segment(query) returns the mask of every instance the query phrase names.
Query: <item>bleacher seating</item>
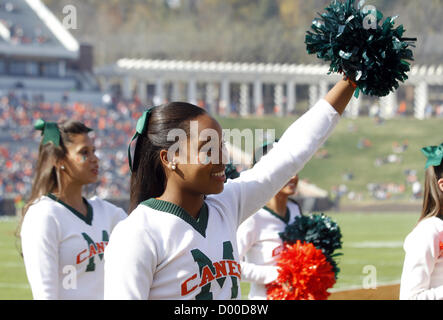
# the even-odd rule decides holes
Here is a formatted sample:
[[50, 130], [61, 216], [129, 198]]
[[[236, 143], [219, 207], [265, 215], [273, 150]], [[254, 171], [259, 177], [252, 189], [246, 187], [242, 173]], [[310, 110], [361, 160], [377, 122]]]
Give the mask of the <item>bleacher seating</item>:
[[33, 125], [36, 119], [42, 118], [48, 121], [58, 121], [62, 119], [73, 119], [81, 121], [95, 130], [93, 134], [101, 165], [100, 180], [96, 185], [90, 186], [94, 193], [105, 198], [127, 198], [129, 190], [129, 168], [127, 164], [126, 148], [135, 127], [136, 120], [141, 114], [144, 107], [136, 102], [127, 103], [115, 102], [105, 106], [99, 106], [77, 102], [51, 103], [19, 96], [11, 92], [7, 95], [0, 97], [0, 166], [5, 169], [0, 171], [0, 197], [7, 198], [29, 194], [34, 173], [33, 169], [36, 163], [41, 134], [33, 129]]

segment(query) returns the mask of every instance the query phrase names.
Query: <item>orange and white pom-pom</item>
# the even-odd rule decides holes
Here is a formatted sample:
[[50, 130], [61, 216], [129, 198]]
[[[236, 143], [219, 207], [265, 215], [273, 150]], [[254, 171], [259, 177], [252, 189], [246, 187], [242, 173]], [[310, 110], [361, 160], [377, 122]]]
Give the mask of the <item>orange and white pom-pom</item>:
[[298, 241], [294, 244], [284, 243], [284, 249], [281, 253], [277, 263], [279, 270], [279, 275], [275, 281], [267, 285], [267, 292], [268, 300], [325, 300], [329, 297], [328, 289], [333, 287], [336, 281], [332, 265], [327, 260], [325, 256], [321, 250], [316, 248], [312, 243], [303, 243]]

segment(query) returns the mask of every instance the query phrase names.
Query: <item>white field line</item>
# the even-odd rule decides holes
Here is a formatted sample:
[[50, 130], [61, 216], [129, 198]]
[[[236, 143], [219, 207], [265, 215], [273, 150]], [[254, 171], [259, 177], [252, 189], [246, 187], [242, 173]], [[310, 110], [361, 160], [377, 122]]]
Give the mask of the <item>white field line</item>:
[[30, 288], [29, 284], [21, 283], [6, 283], [0, 282], [0, 288], [20, 289], [30, 289]]
[[5, 222], [19, 222], [18, 217], [14, 216], [0, 216], [0, 223]]
[[12, 262], [3, 262], [1, 263], [0, 264], [0, 268], [11, 268], [24, 267], [24, 263]]
[[402, 266], [404, 262], [403, 260], [396, 262], [382, 262], [378, 261], [374, 262], [375, 261], [359, 260], [346, 260], [343, 255], [343, 257], [338, 257], [337, 261], [340, 267], [341, 263], [343, 265], [359, 265], [363, 266], [370, 265], [374, 265], [375, 267], [394, 266]]
[[382, 248], [403, 248], [403, 241], [364, 241], [362, 242], [358, 242], [344, 243], [344, 247], [353, 248], [360, 248], [364, 249], [369, 248], [377, 248], [375, 249]]
[[[333, 289], [328, 290], [328, 292], [335, 293], [333, 292], [338, 292], [352, 290], [359, 290], [364, 289], [363, 286], [362, 286], [353, 285], [349, 286]], [[400, 284], [400, 280], [395, 280], [397, 281], [383, 282], [377, 282], [377, 284], [376, 288], [382, 287], [385, 286], [398, 285]], [[369, 290], [371, 289], [366, 289]]]

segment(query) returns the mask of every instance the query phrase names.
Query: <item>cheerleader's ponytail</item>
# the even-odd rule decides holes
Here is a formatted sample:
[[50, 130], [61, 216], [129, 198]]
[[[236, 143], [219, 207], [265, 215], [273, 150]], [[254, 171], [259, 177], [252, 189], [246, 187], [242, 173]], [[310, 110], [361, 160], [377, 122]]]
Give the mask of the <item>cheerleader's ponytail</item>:
[[172, 130], [179, 129], [184, 130], [189, 138], [190, 121], [201, 115], [206, 114], [205, 110], [197, 106], [183, 102], [173, 102], [152, 108], [144, 112], [137, 123], [136, 132], [128, 149], [128, 159], [131, 170], [130, 195], [130, 206], [128, 212], [131, 212], [142, 202], [149, 199], [159, 197], [164, 193], [167, 181], [165, 170], [160, 158], [160, 151], [167, 150], [177, 142], [173, 140], [168, 140], [168, 135]]

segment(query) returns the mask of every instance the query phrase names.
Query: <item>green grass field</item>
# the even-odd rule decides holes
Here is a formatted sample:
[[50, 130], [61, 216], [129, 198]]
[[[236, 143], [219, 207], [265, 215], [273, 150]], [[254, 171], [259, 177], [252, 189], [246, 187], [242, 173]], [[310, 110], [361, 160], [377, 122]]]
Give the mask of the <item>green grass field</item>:
[[[327, 213], [341, 226], [343, 237], [343, 255], [339, 259], [340, 275], [334, 289], [361, 287], [365, 276], [363, 270], [365, 266], [374, 266], [376, 271], [378, 285], [396, 282], [400, 280], [404, 254], [402, 247], [403, 240], [412, 229], [417, 221], [418, 214], [407, 214], [385, 213], [370, 214], [348, 213], [344, 214], [338, 213]], [[32, 299], [22, 260], [19, 255], [14, 234], [17, 222], [16, 220], [0, 220], [0, 299]], [[242, 282], [242, 295], [244, 299], [247, 295], [249, 284]]]
[[[307, 179], [321, 188], [329, 191], [334, 186], [345, 183], [350, 191], [361, 193], [364, 201], [372, 201], [367, 188], [367, 183], [386, 183], [405, 184], [405, 176], [404, 171], [408, 169], [417, 170], [419, 181], [423, 182], [425, 158], [420, 151], [422, 147], [430, 145], [437, 145], [443, 142], [442, 119], [431, 119], [424, 121], [408, 118], [399, 118], [387, 121], [382, 125], [375, 124], [374, 119], [363, 117], [355, 120], [345, 118], [341, 120], [331, 136], [324, 145], [329, 154], [329, 158], [323, 159], [313, 158], [300, 173], [301, 179]], [[241, 130], [246, 128], [255, 129], [274, 129], [276, 137], [280, 137], [284, 131], [297, 117], [290, 117], [278, 118], [272, 117], [243, 119], [237, 118], [217, 118], [223, 128], [230, 129], [237, 128]], [[392, 147], [394, 142], [403, 143], [406, 139], [408, 146], [407, 151], [398, 155], [403, 158], [400, 164], [388, 164], [376, 168], [374, 164], [377, 158], [386, 157], [393, 153]], [[394, 197], [394, 201], [408, 201], [411, 197], [412, 191], [410, 186], [406, 186], [406, 193]], [[372, 143], [372, 147], [358, 150], [357, 145], [361, 139], [367, 139]], [[342, 175], [350, 171], [355, 175], [352, 181], [342, 181]]]
[[0, 220], [0, 299], [31, 299], [32, 297], [26, 276], [23, 261], [19, 253], [18, 247], [19, 243], [15, 236], [18, 220], [6, 219], [8, 220]]

